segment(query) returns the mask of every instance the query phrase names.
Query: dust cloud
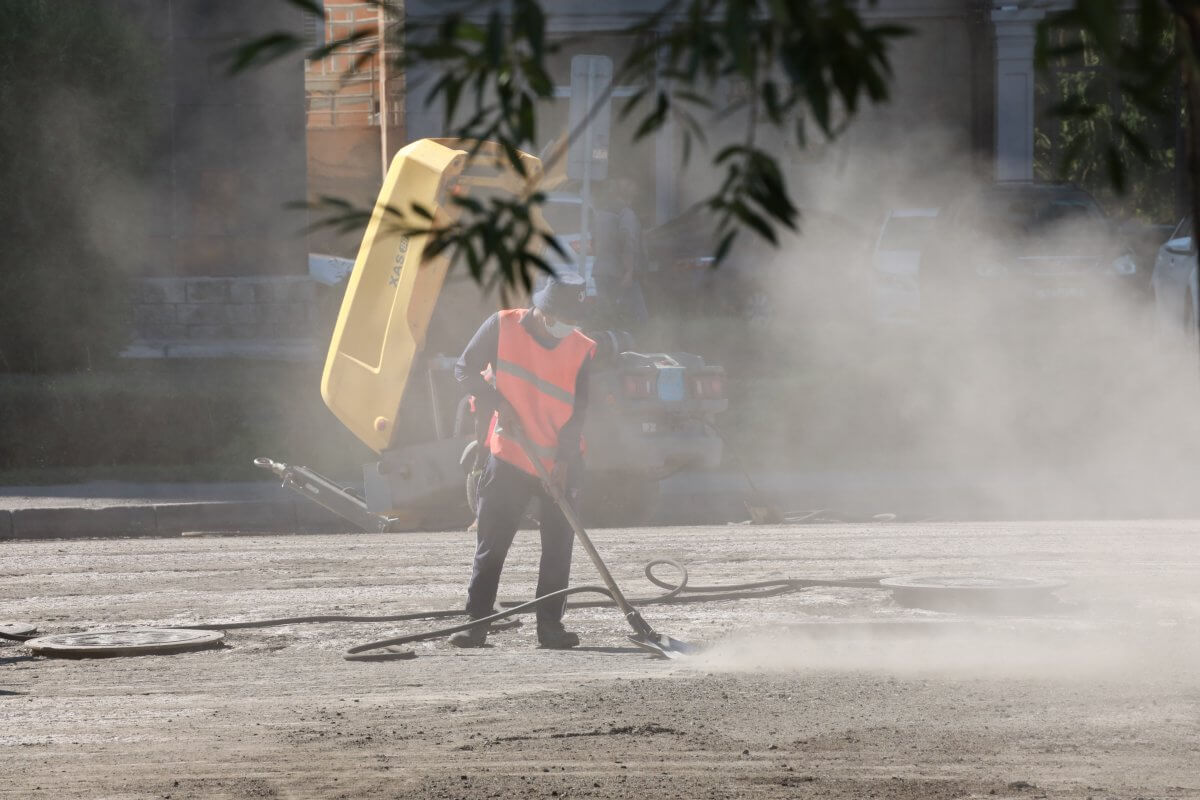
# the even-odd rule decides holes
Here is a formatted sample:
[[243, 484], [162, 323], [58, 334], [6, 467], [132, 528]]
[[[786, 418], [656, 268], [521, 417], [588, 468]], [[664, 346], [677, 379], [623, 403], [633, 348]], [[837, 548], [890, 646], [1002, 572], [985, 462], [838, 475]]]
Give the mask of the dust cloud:
[[1186, 669], [1195, 660], [1195, 648], [1173, 628], [1141, 628], [1136, 632], [1080, 623], [1064, 624], [1062, 620], [1011, 619], [992, 621], [833, 622], [804, 624], [738, 632], [716, 642], [686, 664], [686, 668], [710, 672], [851, 672], [909, 677], [930, 676], [993, 679], [1035, 678], [1053, 681], [1145, 680], [1148, 675]]
[[799, 233], [785, 236], [777, 250], [744, 232], [728, 262], [715, 270], [673, 272], [662, 257], [648, 277], [653, 315], [650, 337], [726, 366], [732, 407], [721, 423], [735, 436], [753, 470], [785, 474], [835, 469], [881, 475], [884, 482], [922, 476], [944, 487], [940, 499], [908, 512], [957, 518], [1180, 517], [1198, 513], [1196, 452], [1200, 441], [1200, 365], [1194, 329], [1189, 340], [1156, 320], [1150, 280], [1156, 249], [1170, 232], [1105, 215], [1102, 207], [1079, 190], [995, 184], [992, 165], [954, 148], [947, 133], [917, 131], [902, 141], [856, 136], [788, 165], [802, 214]]

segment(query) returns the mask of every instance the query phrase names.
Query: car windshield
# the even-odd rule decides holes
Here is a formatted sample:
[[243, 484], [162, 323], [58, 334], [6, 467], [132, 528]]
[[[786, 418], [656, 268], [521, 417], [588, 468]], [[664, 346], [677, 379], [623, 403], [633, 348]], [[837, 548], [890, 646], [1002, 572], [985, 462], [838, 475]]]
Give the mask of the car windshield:
[[879, 251], [920, 251], [924, 249], [932, 236], [936, 218], [931, 216], [892, 216], [887, 221], [878, 247]]
[[1109, 246], [1109, 232], [1103, 212], [1088, 194], [1074, 190], [1035, 189], [1031, 190], [1010, 190], [993, 191], [985, 195], [964, 220], [968, 229], [988, 234], [998, 243], [1015, 245], [1021, 255], [1069, 255], [1073, 256], [1092, 255], [1098, 250]]
[[1033, 192], [1008, 192], [998, 193], [985, 200], [986, 216], [990, 216], [1010, 232], [1032, 236], [1041, 234], [1053, 228], [1081, 223], [1089, 227], [1102, 220], [1103, 216], [1099, 208], [1091, 198], [1080, 193], [1058, 194], [1046, 191]]

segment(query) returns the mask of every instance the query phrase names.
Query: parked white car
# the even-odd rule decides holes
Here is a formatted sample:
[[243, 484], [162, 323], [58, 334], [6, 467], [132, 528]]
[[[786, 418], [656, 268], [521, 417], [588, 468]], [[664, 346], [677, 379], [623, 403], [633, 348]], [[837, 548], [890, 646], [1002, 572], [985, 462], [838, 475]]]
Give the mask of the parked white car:
[[1181, 221], [1169, 239], [1159, 248], [1151, 278], [1154, 293], [1159, 333], [1165, 344], [1177, 345], [1184, 342], [1193, 347], [1200, 347], [1198, 302], [1197, 249], [1192, 228], [1193, 219], [1190, 215]]

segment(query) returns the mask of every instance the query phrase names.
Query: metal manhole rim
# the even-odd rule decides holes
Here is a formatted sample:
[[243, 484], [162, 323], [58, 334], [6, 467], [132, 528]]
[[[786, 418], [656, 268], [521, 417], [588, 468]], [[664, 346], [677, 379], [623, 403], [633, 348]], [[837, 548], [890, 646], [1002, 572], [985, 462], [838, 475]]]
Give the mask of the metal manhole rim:
[[26, 636], [36, 633], [37, 629], [36, 625], [22, 621], [12, 620], [0, 620], [0, 634], [11, 636]]
[[219, 645], [224, 639], [224, 632], [177, 628], [124, 627], [92, 630], [73, 633], [48, 635], [28, 640], [24, 644], [39, 655], [83, 658], [166, 654], [205, 649]]

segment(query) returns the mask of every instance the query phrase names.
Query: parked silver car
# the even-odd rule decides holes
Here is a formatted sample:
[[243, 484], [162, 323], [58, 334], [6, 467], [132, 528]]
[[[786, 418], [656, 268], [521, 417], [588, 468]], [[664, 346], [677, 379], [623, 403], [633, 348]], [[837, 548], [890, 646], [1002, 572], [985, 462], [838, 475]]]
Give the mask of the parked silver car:
[[1169, 239], [1159, 248], [1151, 278], [1154, 295], [1159, 334], [1165, 344], [1176, 346], [1184, 343], [1192, 347], [1200, 347], [1200, 333], [1198, 329], [1198, 301], [1197, 250], [1193, 232], [1193, 219], [1190, 215], [1181, 221]]

